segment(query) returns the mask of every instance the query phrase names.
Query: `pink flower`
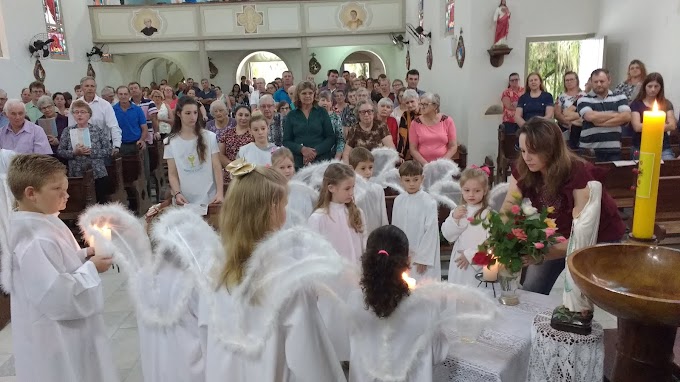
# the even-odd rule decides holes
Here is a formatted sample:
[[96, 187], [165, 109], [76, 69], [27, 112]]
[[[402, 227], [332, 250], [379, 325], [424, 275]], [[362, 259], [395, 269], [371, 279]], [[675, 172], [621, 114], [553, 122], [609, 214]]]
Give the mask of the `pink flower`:
[[515, 228], [511, 230], [512, 234], [519, 240], [522, 241], [526, 241], [527, 239], [527, 235], [522, 228]]
[[538, 249], [542, 249], [546, 246], [543, 243], [539, 242], [535, 243], [534, 242], [534, 247]]
[[554, 235], [556, 231], [555, 229], [551, 228], [547, 228], [544, 230], [547, 238], [548, 238]]
[[474, 220], [474, 217], [468, 217], [467, 219], [470, 223], [474, 222], [475, 218]]
[[513, 205], [511, 209], [511, 212], [516, 215], [520, 213], [521, 209], [519, 205]]
[[561, 236], [557, 237], [556, 239], [559, 243], [563, 243], [567, 241], [567, 239], [565, 237]]

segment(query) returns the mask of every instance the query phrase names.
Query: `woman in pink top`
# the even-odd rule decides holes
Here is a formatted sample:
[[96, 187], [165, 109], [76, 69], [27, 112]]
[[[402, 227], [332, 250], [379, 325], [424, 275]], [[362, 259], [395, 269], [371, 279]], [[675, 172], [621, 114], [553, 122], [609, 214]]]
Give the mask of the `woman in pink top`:
[[508, 87], [502, 92], [501, 99], [503, 106], [503, 117], [502, 119], [506, 134], [514, 134], [520, 128], [515, 121], [515, 112], [520, 95], [524, 94], [525, 90], [520, 83], [520, 77], [518, 73], [513, 73], [509, 75]]
[[439, 113], [440, 101], [439, 95], [430, 93], [426, 93], [420, 97], [420, 109], [421, 115], [412, 121], [409, 131], [410, 152], [412, 157], [423, 165], [432, 161], [443, 158], [452, 159], [457, 151], [456, 129], [452, 118], [443, 114]]

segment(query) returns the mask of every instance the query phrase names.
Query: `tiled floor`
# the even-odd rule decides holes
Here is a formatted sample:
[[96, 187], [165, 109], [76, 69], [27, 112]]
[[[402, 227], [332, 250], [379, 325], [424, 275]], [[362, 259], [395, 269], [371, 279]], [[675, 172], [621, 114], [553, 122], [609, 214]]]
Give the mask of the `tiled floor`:
[[[111, 270], [102, 275], [105, 297], [105, 308], [104, 319], [106, 324], [107, 334], [111, 339], [113, 354], [122, 382], [143, 382], [141, 370], [136, 318], [133, 311], [133, 307], [126, 289], [124, 274]], [[12, 353], [11, 324], [0, 332], [0, 382], [15, 382], [14, 361]], [[602, 324], [604, 328], [616, 328], [616, 318], [596, 307], [595, 319]], [[563, 293], [561, 287], [564, 283], [563, 274], [556, 283], [551, 295]]]

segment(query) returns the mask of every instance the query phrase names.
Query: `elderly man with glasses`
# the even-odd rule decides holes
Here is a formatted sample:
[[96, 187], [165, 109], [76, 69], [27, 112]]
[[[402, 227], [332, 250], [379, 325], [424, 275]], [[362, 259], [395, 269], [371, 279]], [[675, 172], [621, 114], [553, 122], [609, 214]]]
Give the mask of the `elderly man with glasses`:
[[49, 143], [46, 135], [42, 128], [26, 119], [25, 105], [20, 100], [14, 99], [9, 99], [4, 106], [4, 113], [8, 116], [9, 120], [8, 125], [0, 129], [0, 148], [24, 154], [34, 153], [52, 155], [53, 151]]
[[30, 121], [35, 123], [38, 119], [42, 117], [42, 113], [37, 106], [37, 102], [39, 98], [45, 95], [45, 87], [43, 83], [39, 81], [33, 81], [29, 86], [31, 101], [25, 105], [26, 114], [30, 120]]

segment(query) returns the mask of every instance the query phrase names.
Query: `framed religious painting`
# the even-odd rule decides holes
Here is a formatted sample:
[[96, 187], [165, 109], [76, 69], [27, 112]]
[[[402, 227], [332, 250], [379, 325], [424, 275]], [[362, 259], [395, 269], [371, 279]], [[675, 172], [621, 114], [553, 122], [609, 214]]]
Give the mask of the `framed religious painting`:
[[455, 15], [454, 10], [455, 4], [455, 0], [444, 0], [444, 4], [445, 6], [444, 10], [445, 20], [444, 19], [445, 30], [444, 28], [445, 35], [454, 35], [455, 23]]

